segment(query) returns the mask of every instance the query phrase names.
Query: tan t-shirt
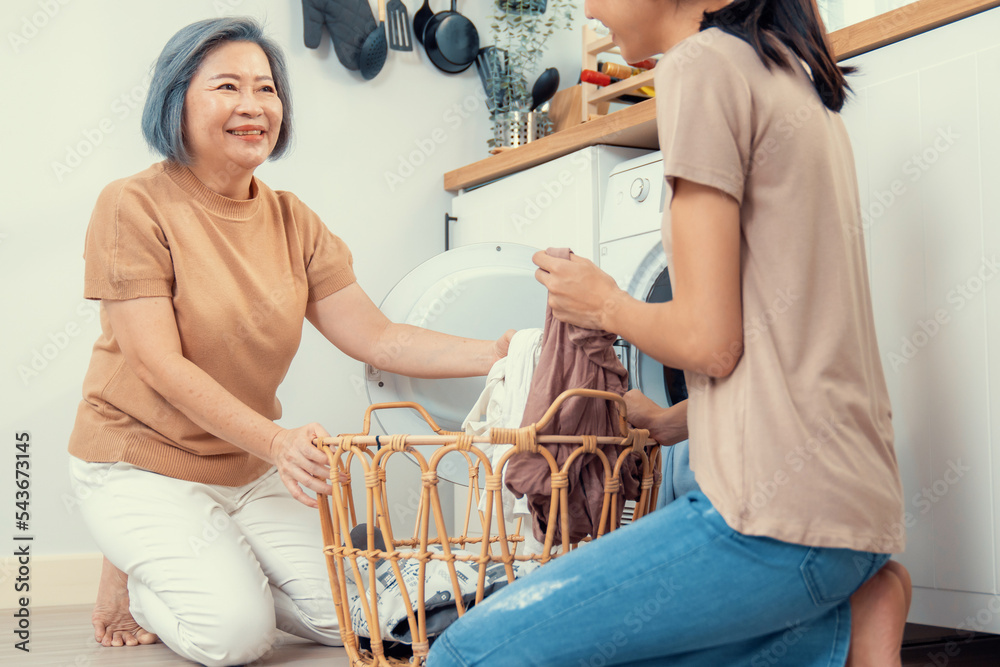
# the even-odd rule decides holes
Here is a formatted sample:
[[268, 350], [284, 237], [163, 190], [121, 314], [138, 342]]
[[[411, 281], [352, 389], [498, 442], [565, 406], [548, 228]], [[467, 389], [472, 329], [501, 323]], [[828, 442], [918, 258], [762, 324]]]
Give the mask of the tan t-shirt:
[[[85, 298], [117, 301], [145, 297], [171, 297], [184, 356], [255, 411], [272, 420], [281, 417], [281, 406], [275, 394], [299, 345], [307, 301], [316, 301], [354, 282], [351, 253], [311, 210], [289, 192], [275, 191], [253, 178], [250, 200], [232, 200], [205, 188], [189, 169], [163, 161], [135, 175], [108, 185], [99, 196], [86, 236]], [[95, 462], [124, 461], [161, 474], [197, 482], [235, 486], [251, 482], [269, 467], [266, 462], [202, 430], [135, 375], [127, 363], [101, 306], [102, 333], [95, 344], [69, 446], [71, 455]]]
[[[841, 117], [823, 106], [802, 63], [789, 52], [794, 69], [766, 68], [749, 43], [713, 27], [676, 44], [656, 67], [658, 129], [667, 182], [681, 178], [720, 189], [741, 203], [741, 281], [744, 334], [743, 354], [731, 375], [718, 379], [687, 371], [690, 400], [688, 411], [692, 468], [704, 492], [734, 531], [806, 545], [891, 553], [904, 550], [902, 490], [894, 452], [890, 402], [876, 345], [853, 153]], [[669, 216], [665, 216], [665, 241], [670, 258]]]

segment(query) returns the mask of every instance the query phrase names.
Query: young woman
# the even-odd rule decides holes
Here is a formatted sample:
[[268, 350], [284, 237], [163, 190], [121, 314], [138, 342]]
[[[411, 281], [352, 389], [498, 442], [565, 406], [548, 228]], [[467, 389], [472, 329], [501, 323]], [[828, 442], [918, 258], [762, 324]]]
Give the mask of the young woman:
[[267, 652], [279, 629], [325, 644], [341, 644], [312, 500], [303, 489], [330, 495], [328, 464], [312, 440], [328, 433], [317, 423], [286, 429], [273, 422], [282, 415], [276, 392], [297, 350], [305, 318], [343, 352], [389, 371], [419, 377], [454, 377], [484, 374], [506, 353], [511, 331], [496, 341], [469, 340], [389, 322], [355, 281], [350, 251], [319, 217], [291, 193], [273, 190], [253, 176], [257, 166], [286, 152], [291, 136], [291, 99], [283, 56], [251, 18], [206, 19], [183, 28], [167, 43], [156, 64], [143, 115], [143, 136], [166, 160], [107, 186], [100, 196], [87, 232], [85, 297], [101, 300], [102, 334], [95, 345], [70, 445], [72, 476], [84, 520], [106, 557], [94, 616], [95, 638], [108, 647], [162, 641], [183, 657], [208, 666], [245, 664]]
[[607, 25], [627, 62], [665, 53], [656, 70], [658, 132], [670, 198], [662, 232], [673, 279], [673, 301], [652, 305], [632, 299], [590, 261], [536, 255], [538, 278], [549, 290], [549, 303], [561, 321], [618, 333], [662, 363], [685, 371], [691, 398], [669, 410], [659, 410], [642, 396], [629, 395], [633, 424], [647, 426], [666, 445], [690, 435], [691, 464], [701, 487], [641, 520], [561, 558], [473, 609], [437, 639], [428, 665], [662, 665], [699, 667], [768, 666], [897, 665], [910, 585], [903, 567], [886, 562], [901, 549], [902, 490], [894, 453], [890, 406], [874, 334], [856, 177], [849, 140], [839, 113], [847, 96], [844, 74], [831, 56], [814, 0], [586, 0], [587, 14]]

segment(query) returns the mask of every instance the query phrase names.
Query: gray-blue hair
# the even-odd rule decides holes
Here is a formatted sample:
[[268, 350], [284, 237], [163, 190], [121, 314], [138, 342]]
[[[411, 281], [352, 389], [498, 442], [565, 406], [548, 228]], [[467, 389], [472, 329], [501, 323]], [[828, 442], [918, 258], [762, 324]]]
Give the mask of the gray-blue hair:
[[292, 129], [292, 110], [288, 74], [283, 54], [277, 45], [264, 35], [262, 27], [255, 19], [248, 17], [228, 17], [202, 20], [184, 27], [168, 41], [156, 62], [143, 111], [141, 124], [143, 136], [150, 148], [172, 161], [188, 166], [193, 160], [184, 142], [183, 121], [184, 102], [190, 82], [208, 53], [225, 42], [238, 41], [252, 42], [261, 47], [269, 62], [277, 95], [283, 106], [283, 116], [276, 145], [268, 159], [280, 158], [288, 150]]

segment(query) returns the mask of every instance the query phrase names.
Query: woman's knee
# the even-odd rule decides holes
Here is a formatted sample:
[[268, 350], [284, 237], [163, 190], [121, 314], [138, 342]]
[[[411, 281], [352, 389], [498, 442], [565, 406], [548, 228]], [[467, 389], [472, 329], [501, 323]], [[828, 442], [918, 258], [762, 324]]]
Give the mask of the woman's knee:
[[900, 563], [898, 561], [890, 560], [886, 564], [883, 569], [891, 573], [898, 578], [904, 589], [909, 590], [912, 588], [912, 583], [910, 575], [907, 569]]
[[907, 613], [910, 607], [912, 598], [912, 583], [910, 575], [907, 569], [900, 562], [889, 560], [876, 576], [882, 576], [886, 578], [891, 578], [894, 585], [899, 587], [902, 591]]
[[212, 622], [208, 625], [196, 618], [179, 619], [180, 631], [186, 657], [210, 667], [221, 667], [246, 664], [259, 659], [271, 650], [277, 636], [273, 606], [259, 604], [237, 608], [206, 610], [206, 616], [211, 616]]

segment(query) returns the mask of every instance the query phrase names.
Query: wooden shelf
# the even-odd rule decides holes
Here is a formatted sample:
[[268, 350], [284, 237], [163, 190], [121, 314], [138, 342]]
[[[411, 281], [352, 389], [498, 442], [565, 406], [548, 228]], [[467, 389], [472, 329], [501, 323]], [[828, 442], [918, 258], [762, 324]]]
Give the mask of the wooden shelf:
[[[454, 192], [476, 186], [546, 162], [589, 146], [602, 144], [654, 150], [658, 148], [655, 113], [655, 100], [648, 100], [588, 122], [559, 132], [517, 148], [446, 173], [444, 177], [444, 186], [447, 191]], [[830, 34], [830, 43], [838, 60], [844, 60], [998, 6], [1000, 0], [918, 0], [910, 4]], [[624, 82], [608, 87], [606, 92], [610, 97], [616, 86], [621, 86]], [[595, 48], [606, 47], [606, 44], [595, 44]]]
[[831, 46], [838, 60], [844, 60], [959, 20], [1000, 5], [1000, 0], [920, 0], [830, 34]]
[[655, 70], [649, 70], [639, 74], [601, 88], [597, 93], [589, 96], [589, 101], [593, 104], [599, 104], [605, 102], [610, 102], [616, 99], [622, 95], [630, 93], [641, 87], [653, 85]]
[[590, 146], [600, 144], [653, 149], [658, 149], [655, 112], [655, 99], [651, 99], [591, 121], [542, 138], [515, 149], [507, 151], [445, 174], [445, 189], [452, 192], [482, 184], [537, 165]]

